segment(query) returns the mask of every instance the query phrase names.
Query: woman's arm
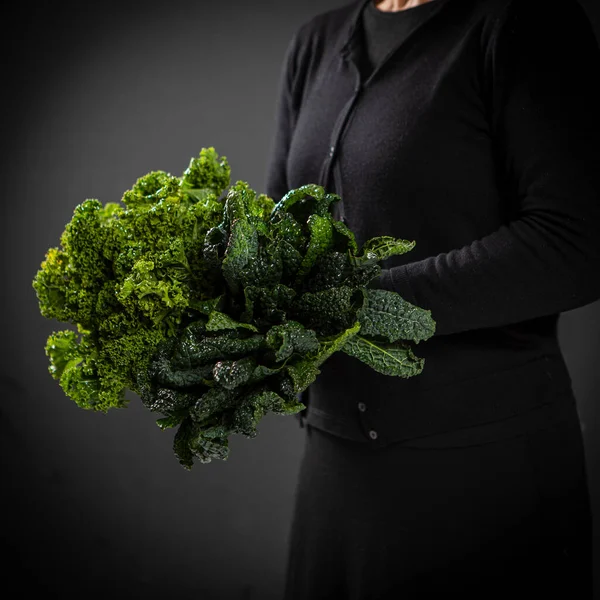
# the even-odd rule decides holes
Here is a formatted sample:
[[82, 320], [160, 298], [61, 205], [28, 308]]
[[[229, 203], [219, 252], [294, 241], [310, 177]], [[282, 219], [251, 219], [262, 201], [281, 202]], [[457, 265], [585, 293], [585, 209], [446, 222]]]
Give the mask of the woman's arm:
[[485, 77], [489, 84], [488, 95], [493, 136], [498, 152], [499, 177], [508, 177], [519, 201], [516, 218], [492, 233], [464, 247], [384, 271], [379, 282], [380, 287], [396, 291], [411, 303], [430, 310], [437, 324], [436, 336], [475, 329], [501, 326], [574, 309], [600, 299], [600, 93], [600, 51], [589, 20], [576, 0], [566, 0], [555, 6], [541, 0], [513, 0], [495, 24], [486, 55]]

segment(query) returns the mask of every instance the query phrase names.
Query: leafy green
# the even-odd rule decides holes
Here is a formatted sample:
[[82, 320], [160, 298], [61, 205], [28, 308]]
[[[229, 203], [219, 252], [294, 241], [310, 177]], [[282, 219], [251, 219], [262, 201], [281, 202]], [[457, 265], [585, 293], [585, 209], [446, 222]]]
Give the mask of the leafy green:
[[408, 345], [401, 344], [391, 344], [383, 342], [377, 342], [361, 336], [356, 336], [341, 348], [347, 354], [360, 360], [382, 374], [407, 378], [421, 373], [424, 365], [424, 360], [416, 357]]
[[359, 257], [369, 258], [373, 254], [379, 261], [384, 260], [394, 255], [398, 255], [403, 254], [413, 249], [415, 245], [415, 241], [409, 241], [386, 236], [378, 237], [372, 238], [364, 243]]
[[398, 294], [387, 290], [370, 289], [366, 290], [366, 302], [359, 312], [359, 319], [361, 323], [361, 336], [380, 337], [386, 338], [390, 342], [394, 342], [399, 339], [412, 340], [417, 343], [431, 337], [435, 331], [435, 325], [431, 317], [431, 312], [415, 306], [405, 300]]
[[33, 283], [43, 316], [74, 324], [78, 330], [52, 333], [46, 347], [51, 372], [68, 396], [83, 408], [98, 410], [125, 406], [124, 389], [135, 391], [147, 409], [164, 415], [156, 420], [161, 429], [176, 429], [172, 447], [181, 465], [190, 470], [195, 462], [228, 459], [230, 434], [256, 437], [258, 424], [266, 414], [291, 415], [305, 408], [297, 397], [317, 379], [321, 366], [334, 352], [343, 351], [385, 375], [407, 377], [421, 373], [424, 361], [413, 354], [411, 346], [432, 336], [436, 328], [430, 312], [408, 303], [396, 293], [371, 288], [381, 273], [380, 261], [410, 251], [415, 243], [385, 236], [369, 239], [360, 248], [351, 229], [332, 217], [332, 207], [340, 198], [311, 183], [289, 191], [278, 203], [252, 189], [240, 180], [230, 187], [230, 165], [211, 148], [203, 148], [179, 178], [162, 171], [148, 173], [123, 194], [122, 205], [88, 200], [79, 205], [61, 237], [61, 247], [49, 249]]
[[[77, 206], [60, 239], [60, 247], [49, 249], [33, 282], [42, 316], [75, 325], [79, 333], [63, 331], [51, 335], [45, 348], [50, 361], [50, 373], [56, 378], [67, 395], [82, 407], [105, 411], [112, 407], [125, 407], [124, 389], [137, 391], [136, 374], [146, 368], [159, 343], [181, 331], [181, 327], [195, 314], [191, 307], [214, 294], [220, 283], [201, 258], [205, 233], [220, 223], [223, 209], [218, 197], [229, 183], [229, 168], [225, 158], [218, 158], [213, 148], [201, 150], [181, 179], [159, 170], [139, 178], [122, 196], [123, 206], [113, 202], [103, 206], [98, 200], [90, 199]], [[202, 200], [193, 190], [203, 189]]]

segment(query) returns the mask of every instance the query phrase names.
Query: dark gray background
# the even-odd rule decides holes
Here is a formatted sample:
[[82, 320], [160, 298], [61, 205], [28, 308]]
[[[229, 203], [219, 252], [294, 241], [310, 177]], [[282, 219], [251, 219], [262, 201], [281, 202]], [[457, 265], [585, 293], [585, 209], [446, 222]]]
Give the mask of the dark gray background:
[[[265, 417], [254, 440], [232, 435], [230, 458], [184, 471], [171, 451], [172, 432], [161, 432], [133, 393], [128, 409], [101, 414], [83, 411], [67, 398], [47, 372], [46, 337], [61, 325], [41, 318], [31, 282], [48, 247], [55, 246], [76, 205], [86, 198], [117, 202], [139, 175], [159, 168], [179, 175], [202, 146], [213, 146], [231, 162], [233, 180], [247, 180], [253, 188], [264, 192], [266, 162], [274, 126], [277, 84], [285, 50], [296, 27], [317, 13], [346, 3], [333, 0], [210, 3], [175, 0], [163, 3], [23, 3], [10, 17], [3, 15], [2, 54], [1, 214], [2, 220], [2, 338], [0, 428], [2, 522], [0, 530], [7, 557], [0, 560], [4, 587], [12, 577], [22, 591], [51, 592], [88, 598], [281, 599], [295, 484], [305, 438], [295, 419], [272, 415]], [[583, 424], [594, 513], [600, 515], [600, 426], [598, 404], [600, 393], [600, 302], [562, 315], [559, 336], [572, 378]], [[583, 3], [600, 35], [600, 6], [588, 0]], [[596, 543], [596, 565], [600, 566], [600, 544]]]

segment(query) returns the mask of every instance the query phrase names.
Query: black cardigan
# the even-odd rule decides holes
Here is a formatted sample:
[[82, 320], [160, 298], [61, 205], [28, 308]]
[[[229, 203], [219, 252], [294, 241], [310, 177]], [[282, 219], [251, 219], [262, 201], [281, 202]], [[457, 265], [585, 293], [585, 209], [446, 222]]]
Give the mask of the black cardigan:
[[427, 18], [365, 79], [360, 72], [362, 42], [357, 22], [366, 0], [360, 0], [316, 16], [299, 28], [288, 46], [281, 80], [276, 129], [267, 174], [267, 193], [278, 201], [289, 189], [316, 182], [343, 197], [335, 212], [355, 233], [359, 244], [374, 236], [389, 235], [417, 242], [412, 252], [388, 259], [379, 284], [432, 313], [436, 326], [435, 336], [414, 346], [414, 353], [426, 360], [422, 374], [408, 379], [381, 375], [341, 351], [324, 363], [317, 381], [302, 395], [309, 423], [338, 435], [378, 445], [498, 421], [572, 394], [571, 381], [557, 339], [558, 314], [600, 299], [600, 96], [596, 88], [600, 80], [600, 52], [589, 20], [576, 0], [567, 0], [551, 8], [545, 0], [438, 0]]

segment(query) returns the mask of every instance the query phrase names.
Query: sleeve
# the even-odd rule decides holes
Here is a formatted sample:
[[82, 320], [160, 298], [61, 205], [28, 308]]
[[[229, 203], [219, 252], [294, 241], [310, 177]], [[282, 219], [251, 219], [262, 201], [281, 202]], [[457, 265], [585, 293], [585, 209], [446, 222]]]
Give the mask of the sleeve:
[[463, 247], [383, 271], [379, 287], [396, 291], [411, 303], [431, 311], [436, 324], [436, 335], [445, 335], [475, 329], [497, 327], [574, 309], [600, 299], [600, 51], [589, 18], [576, 0], [566, 0], [555, 7], [541, 0], [512, 0], [495, 22], [485, 49], [483, 74], [493, 143], [497, 150], [499, 177], [507, 177], [515, 196], [506, 200], [515, 203], [514, 218], [495, 231]]
[[289, 43], [285, 54], [279, 79], [275, 119], [275, 128], [270, 148], [266, 174], [266, 194], [277, 202], [290, 189], [287, 181], [286, 168], [289, 148], [297, 111], [297, 92], [294, 88], [294, 82], [296, 74], [296, 62], [299, 30], [293, 36]]

